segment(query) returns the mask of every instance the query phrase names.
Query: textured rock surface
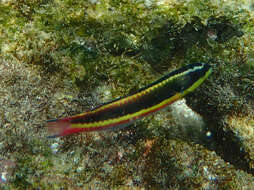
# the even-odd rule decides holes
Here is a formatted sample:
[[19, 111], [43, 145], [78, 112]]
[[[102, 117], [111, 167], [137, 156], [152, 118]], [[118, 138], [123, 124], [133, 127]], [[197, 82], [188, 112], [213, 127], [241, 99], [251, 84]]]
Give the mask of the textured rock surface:
[[[198, 0], [174, 1], [119, 1], [101, 0], [79, 1], [72, 0], [56, 1], [16, 1], [6, 0], [0, 2], [0, 186], [4, 189], [68, 189], [198, 189], [207, 190], [224, 189], [237, 190], [254, 189], [254, 110], [254, 26], [253, 3], [249, 1], [202, 1]], [[134, 91], [158, 78], [164, 73], [185, 64], [197, 61], [209, 62], [214, 68], [213, 75], [199, 88], [184, 101], [178, 102], [167, 109], [147, 118], [124, 130], [116, 131], [85, 133], [57, 139], [47, 139], [46, 120], [76, 114], [88, 110], [101, 103]]]

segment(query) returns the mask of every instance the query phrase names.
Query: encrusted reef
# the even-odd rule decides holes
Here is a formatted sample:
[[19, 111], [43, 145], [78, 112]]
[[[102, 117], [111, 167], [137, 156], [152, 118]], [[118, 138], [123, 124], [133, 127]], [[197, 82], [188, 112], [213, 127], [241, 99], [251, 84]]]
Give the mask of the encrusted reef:
[[[254, 189], [254, 37], [254, 5], [252, 1], [241, 0], [237, 1], [180, 0], [146, 0], [142, 1], [90, 0], [85, 1], [73, 0], [51, 1], [39, 0], [25, 1], [1, 0], [0, 5], [0, 189], [151, 189], [250, 190]], [[82, 113], [102, 103], [133, 92], [155, 80], [167, 72], [193, 62], [204, 62], [212, 65], [213, 73], [201, 86], [183, 100], [176, 102], [168, 108], [137, 122], [129, 127], [121, 130], [84, 133], [49, 140], [45, 125], [47, 120]]]

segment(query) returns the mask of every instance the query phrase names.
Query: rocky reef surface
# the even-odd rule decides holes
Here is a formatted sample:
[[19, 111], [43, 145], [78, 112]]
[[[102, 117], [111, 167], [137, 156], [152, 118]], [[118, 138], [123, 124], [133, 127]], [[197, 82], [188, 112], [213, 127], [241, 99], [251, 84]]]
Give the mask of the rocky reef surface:
[[[50, 1], [41, 0], [23, 1], [1, 0], [0, 6], [0, 189], [151, 189], [250, 190], [254, 189], [254, 37], [254, 5], [252, 1], [246, 1], [156, 0], [133, 1], [95, 0], [80, 1], [76, 0]], [[48, 134], [45, 125], [48, 119], [60, 118], [84, 112], [102, 103], [135, 91], [174, 69], [193, 62], [205, 62], [212, 65], [213, 73], [198, 89], [184, 99], [174, 103], [166, 109], [137, 122], [124, 130], [92, 132], [52, 139], [47, 138]]]

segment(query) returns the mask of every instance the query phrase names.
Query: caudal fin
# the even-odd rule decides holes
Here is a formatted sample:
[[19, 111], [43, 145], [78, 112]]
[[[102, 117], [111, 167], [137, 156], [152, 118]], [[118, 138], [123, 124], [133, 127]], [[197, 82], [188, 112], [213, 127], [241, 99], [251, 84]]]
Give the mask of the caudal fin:
[[69, 121], [63, 120], [59, 119], [61, 120], [52, 120], [48, 121], [46, 125], [49, 133], [51, 135], [49, 136], [47, 137], [49, 138], [53, 138], [67, 135], [66, 132], [67, 131], [70, 129], [70, 125]]
[[52, 134], [47, 138], [52, 138], [64, 136], [69, 135], [74, 133], [78, 133], [84, 131], [88, 130], [87, 129], [81, 128], [73, 128], [71, 125], [71, 119], [69, 118], [63, 118], [65, 119], [53, 120], [49, 120], [46, 125], [49, 133]]

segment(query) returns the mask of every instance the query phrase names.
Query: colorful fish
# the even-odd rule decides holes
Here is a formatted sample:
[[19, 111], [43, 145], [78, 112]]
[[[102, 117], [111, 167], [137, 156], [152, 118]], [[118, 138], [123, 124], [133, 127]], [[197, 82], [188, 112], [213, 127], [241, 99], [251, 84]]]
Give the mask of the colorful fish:
[[92, 110], [76, 115], [60, 119], [52, 120], [48, 121], [47, 125], [50, 133], [53, 135], [49, 137], [58, 137], [86, 131], [93, 131], [109, 129], [122, 128], [129, 125], [138, 119], [142, 118], [159, 110], [181, 98], [195, 89], [211, 74], [212, 70], [211, 66], [209, 64], [201, 63], [195, 63], [183, 67], [168, 74], [159, 79], [158, 80], [139, 90], [135, 93], [130, 94], [124, 97], [116, 99], [112, 101], [99, 106]]

